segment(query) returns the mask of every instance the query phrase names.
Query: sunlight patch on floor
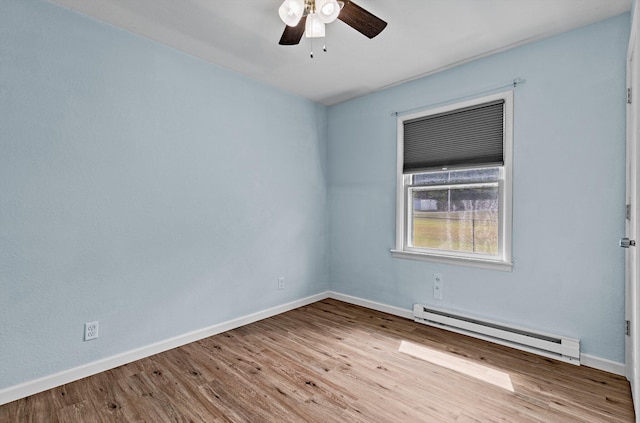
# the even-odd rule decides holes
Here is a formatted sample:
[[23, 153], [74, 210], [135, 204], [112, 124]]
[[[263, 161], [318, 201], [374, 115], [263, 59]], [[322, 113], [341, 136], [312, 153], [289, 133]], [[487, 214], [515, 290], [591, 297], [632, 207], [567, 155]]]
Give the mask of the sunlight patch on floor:
[[459, 357], [406, 341], [401, 341], [399, 352], [410, 355], [414, 357], [431, 363], [463, 374], [512, 392], [514, 391], [511, 379], [509, 374], [491, 368]]

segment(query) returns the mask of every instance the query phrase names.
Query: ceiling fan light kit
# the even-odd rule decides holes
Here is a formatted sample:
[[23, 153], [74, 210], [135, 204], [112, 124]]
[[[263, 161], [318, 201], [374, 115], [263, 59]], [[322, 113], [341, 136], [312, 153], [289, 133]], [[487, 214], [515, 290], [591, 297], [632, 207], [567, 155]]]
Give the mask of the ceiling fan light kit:
[[307, 38], [322, 38], [326, 36], [325, 25], [339, 19], [369, 38], [375, 37], [386, 27], [387, 23], [349, 0], [342, 1], [334, 0], [284, 0], [278, 11], [281, 20], [287, 25], [278, 44], [283, 45], [298, 45], [304, 33]]
[[295, 27], [300, 21], [302, 17], [305, 10], [305, 0], [285, 0], [282, 4], [279, 9], [279, 15], [282, 21], [287, 25], [291, 27]]
[[305, 36], [308, 38], [318, 38], [325, 37], [325, 24], [320, 18], [317, 14], [311, 14], [307, 16], [305, 28]]
[[[339, 15], [341, 7], [337, 0], [316, 0], [316, 12], [322, 22], [326, 24], [331, 23], [337, 19]], [[345, 5], [342, 3], [342, 7]]]

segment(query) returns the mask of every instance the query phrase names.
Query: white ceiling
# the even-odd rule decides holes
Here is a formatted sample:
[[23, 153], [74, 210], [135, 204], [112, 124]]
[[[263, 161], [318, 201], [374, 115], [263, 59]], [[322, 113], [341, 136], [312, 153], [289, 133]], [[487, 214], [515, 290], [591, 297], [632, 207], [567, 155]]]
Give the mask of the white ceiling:
[[339, 20], [327, 26], [327, 53], [322, 52], [322, 41], [314, 41], [315, 58], [309, 59], [310, 39], [303, 38], [299, 46], [279, 46], [278, 42], [284, 28], [277, 11], [283, 0], [49, 0], [55, 3], [117, 26], [285, 90], [327, 105], [331, 105], [432, 73], [480, 57], [620, 14], [630, 10], [631, 0], [355, 0], [357, 4], [389, 23], [386, 29], [376, 38], [368, 39]]

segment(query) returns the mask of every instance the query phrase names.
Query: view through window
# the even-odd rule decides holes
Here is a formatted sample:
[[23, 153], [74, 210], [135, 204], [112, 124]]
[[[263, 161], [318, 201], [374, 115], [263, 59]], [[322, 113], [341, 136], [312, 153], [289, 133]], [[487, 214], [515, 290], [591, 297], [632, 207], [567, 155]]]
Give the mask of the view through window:
[[499, 250], [499, 181], [502, 177], [502, 168], [492, 168], [422, 173], [408, 176], [412, 179], [409, 189], [410, 212], [409, 223], [409, 246], [413, 247], [451, 251], [455, 251], [496, 255]]

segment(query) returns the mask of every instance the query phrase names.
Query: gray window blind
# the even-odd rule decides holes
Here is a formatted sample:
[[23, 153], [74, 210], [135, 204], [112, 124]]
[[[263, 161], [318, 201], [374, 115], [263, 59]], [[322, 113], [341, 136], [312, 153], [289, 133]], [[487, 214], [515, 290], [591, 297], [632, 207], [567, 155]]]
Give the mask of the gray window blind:
[[404, 121], [404, 158], [403, 173], [412, 173], [446, 167], [458, 167], [472, 165], [504, 165], [503, 146], [504, 124], [504, 99], [438, 114]]

